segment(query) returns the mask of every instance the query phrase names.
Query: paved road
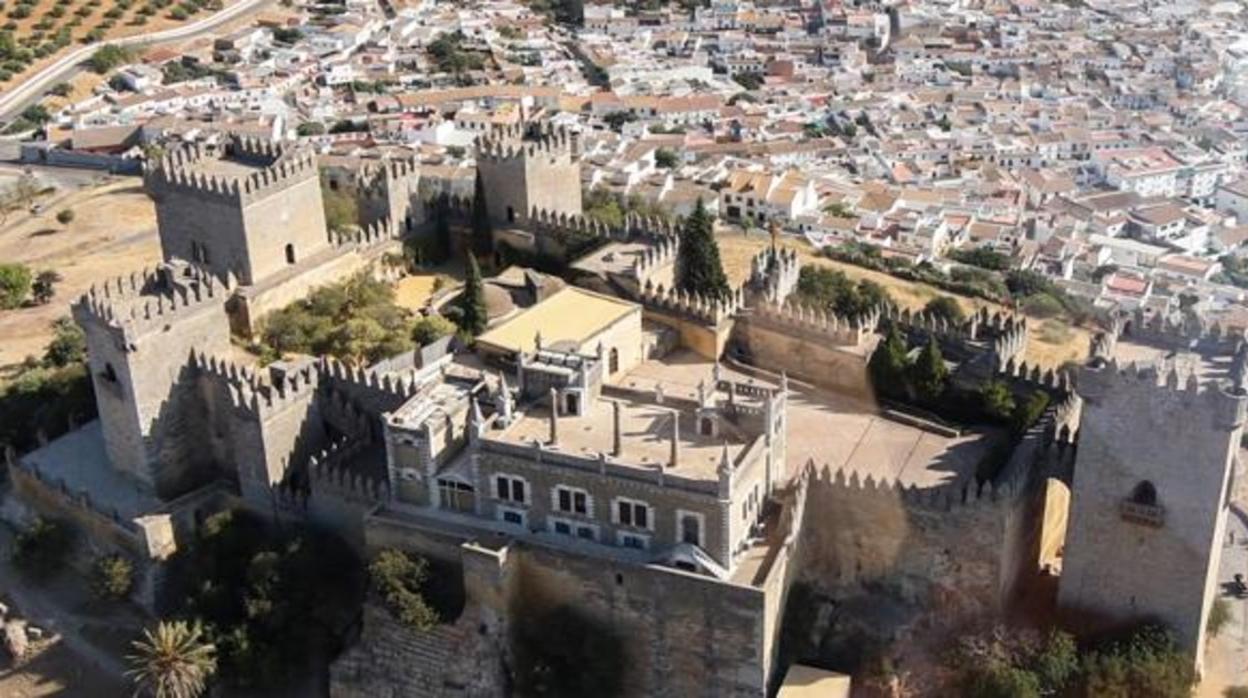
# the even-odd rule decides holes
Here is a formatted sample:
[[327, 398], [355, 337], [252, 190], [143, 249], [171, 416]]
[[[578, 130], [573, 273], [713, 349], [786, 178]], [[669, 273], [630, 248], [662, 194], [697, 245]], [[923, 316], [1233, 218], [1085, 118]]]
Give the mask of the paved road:
[[241, 0], [235, 4], [198, 22], [159, 32], [103, 41], [76, 49], [58, 59], [53, 63], [27, 79], [15, 88], [0, 96], [0, 121], [11, 120], [36, 101], [52, 86], [67, 79], [97, 50], [107, 44], [125, 47], [140, 47], [193, 38], [212, 31], [221, 25], [259, 8], [273, 0]]

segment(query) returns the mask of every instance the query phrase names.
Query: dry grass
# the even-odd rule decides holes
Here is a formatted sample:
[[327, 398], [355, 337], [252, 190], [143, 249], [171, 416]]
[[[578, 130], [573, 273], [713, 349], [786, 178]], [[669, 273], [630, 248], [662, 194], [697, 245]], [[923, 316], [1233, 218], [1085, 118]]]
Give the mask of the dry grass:
[[453, 279], [444, 274], [429, 272], [407, 276], [398, 281], [394, 287], [396, 304], [415, 312], [422, 310], [431, 297], [439, 290], [455, 283]]
[[[0, 259], [26, 264], [35, 272], [52, 269], [64, 276], [52, 301], [47, 305], [0, 312], [0, 361], [0, 365], [17, 363], [29, 355], [40, 356], [51, 335], [51, 324], [56, 318], [68, 315], [71, 302], [95, 283], [153, 265], [160, 260], [160, 250], [155, 228], [155, 215], [153, 203], [142, 191], [137, 179], [129, 178], [80, 190], [49, 202], [42, 214], [24, 218], [0, 229]], [[67, 226], [55, 221], [56, 212], [67, 208], [75, 211], [75, 219]]]
[[[838, 270], [851, 279], [868, 279], [885, 288], [901, 307], [913, 310], [920, 310], [932, 299], [943, 294], [954, 297], [967, 313], [973, 312], [985, 307], [993, 311], [1003, 310], [1003, 306], [980, 299], [954, 295], [928, 285], [896, 278], [887, 274], [818, 256], [813, 248], [802, 240], [787, 238], [780, 242], [784, 248], [797, 250], [802, 264], [814, 264]], [[1085, 358], [1091, 335], [1088, 331], [1056, 320], [1037, 321], [1033, 319], [1031, 335], [1022, 359], [1028, 363], [1048, 367], [1057, 367], [1069, 361], [1079, 361]], [[748, 278], [750, 271], [750, 260], [770, 244], [770, 238], [761, 232], [747, 235], [734, 231], [719, 230], [717, 236], [723, 265], [731, 283], [735, 286]]]

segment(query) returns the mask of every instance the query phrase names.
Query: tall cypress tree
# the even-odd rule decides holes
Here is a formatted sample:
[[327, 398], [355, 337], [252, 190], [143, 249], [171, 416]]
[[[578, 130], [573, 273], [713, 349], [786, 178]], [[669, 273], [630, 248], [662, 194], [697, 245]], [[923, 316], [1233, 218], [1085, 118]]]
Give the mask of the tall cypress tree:
[[474, 197], [472, 207], [472, 236], [470, 248], [472, 252], [479, 256], [488, 256], [493, 252], [492, 224], [486, 201], [482, 177], [478, 171], [475, 182]]
[[443, 193], [436, 201], [435, 208], [435, 229], [433, 245], [433, 251], [434, 261], [439, 264], [446, 261], [451, 255], [450, 207], [447, 195]]
[[890, 326], [882, 341], [878, 344], [868, 363], [868, 372], [873, 384], [875, 393], [887, 397], [903, 397], [907, 393], [908, 375], [908, 360], [906, 346], [895, 326]]
[[939, 348], [934, 338], [929, 338], [929, 342], [920, 352], [911, 367], [912, 383], [920, 399], [924, 401], [934, 401], [944, 392], [948, 376], [948, 369], [944, 361]]
[[710, 297], [725, 298], [731, 291], [721, 263], [718, 246], [714, 238], [712, 218], [705, 209], [703, 202], [699, 197], [694, 212], [685, 220], [682, 228], [677, 270], [678, 274], [677, 289]]
[[474, 336], [481, 334], [486, 328], [488, 318], [480, 269], [476, 257], [468, 253], [465, 286], [457, 302], [459, 312], [456, 321], [460, 329]]

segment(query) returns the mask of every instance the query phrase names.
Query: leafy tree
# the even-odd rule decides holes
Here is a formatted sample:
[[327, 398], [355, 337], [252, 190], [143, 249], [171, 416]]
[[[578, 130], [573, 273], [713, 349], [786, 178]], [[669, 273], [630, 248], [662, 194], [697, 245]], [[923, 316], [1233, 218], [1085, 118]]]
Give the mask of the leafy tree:
[[71, 364], [82, 363], [86, 358], [86, 341], [84, 332], [73, 320], [67, 317], [63, 317], [53, 321], [54, 337], [45, 350], [44, 360], [48, 365], [56, 367], [64, 367]]
[[612, 131], [621, 132], [624, 124], [636, 121], [637, 117], [633, 113], [626, 111], [615, 111], [604, 116], [603, 120]]
[[733, 80], [747, 90], [752, 91], [759, 89], [763, 84], [763, 77], [757, 73], [740, 73], [733, 76]]
[[216, 647], [205, 637], [204, 629], [197, 623], [182, 621], [161, 621], [154, 631], [145, 629], [143, 638], [132, 643], [134, 652], [128, 659], [132, 667], [127, 673], [135, 682], [139, 693], [158, 698], [196, 698], [206, 692], [208, 681], [217, 669]]
[[699, 197], [693, 213], [683, 222], [677, 262], [678, 275], [677, 288], [687, 292], [713, 298], [725, 298], [731, 291], [721, 263], [719, 249], [714, 237], [713, 220]]
[[61, 209], [56, 215], [57, 222], [63, 225], [67, 225], [73, 221], [75, 217], [75, 212], [71, 209]]
[[21, 113], [21, 118], [36, 125], [42, 125], [48, 122], [52, 118], [46, 107], [41, 104], [36, 104], [28, 107]]
[[63, 567], [65, 558], [72, 547], [74, 538], [72, 530], [63, 522], [37, 517], [29, 526], [17, 535], [12, 554], [12, 560], [19, 569], [40, 578], [49, 576], [57, 572]]
[[894, 305], [892, 298], [882, 286], [868, 279], [863, 279], [855, 283], [839, 270], [808, 264], [801, 269], [797, 289], [798, 297], [810, 304], [836, 314], [846, 317], [856, 317], [880, 307]]
[[934, 337], [930, 338], [928, 342], [916, 358], [910, 370], [912, 384], [921, 400], [928, 402], [936, 400], [945, 390], [949, 372]]
[[996, 420], [1008, 421], [1015, 410], [1015, 403], [1012, 392], [1003, 381], [991, 380], [981, 385], [980, 394], [982, 406], [985, 413]]
[[316, 288], [307, 298], [268, 315], [263, 319], [261, 335], [264, 342], [278, 354], [293, 352], [331, 355], [351, 363], [370, 363], [412, 349], [410, 313], [395, 304], [393, 288], [361, 272], [344, 282]]
[[973, 672], [963, 691], [964, 698], [1038, 698], [1042, 695], [1038, 679], [1035, 675], [1028, 671], [1001, 663], [992, 663], [988, 667]]
[[1191, 656], [1179, 649], [1166, 630], [1148, 625], [1126, 639], [1108, 645], [1086, 656], [1083, 665], [1083, 690], [1080, 695], [1090, 698], [1188, 698], [1196, 678]]
[[325, 128], [323, 124], [319, 122], [306, 122], [299, 124], [296, 128], [296, 132], [298, 136], [306, 136], [321, 135], [325, 133]]
[[658, 148], [655, 153], [655, 162], [657, 167], [665, 169], [673, 169], [678, 165], [679, 161], [678, 155], [672, 150], [665, 148]]
[[45, 305], [50, 302], [55, 294], [55, 285], [63, 279], [62, 275], [53, 270], [46, 270], [39, 273], [36, 277], [31, 287], [31, 292], [32, 298], [36, 304]]
[[976, 248], [959, 249], [951, 251], [948, 256], [956, 261], [994, 271], [1007, 271], [1011, 265], [1010, 258], [994, 250], [984, 247], [974, 247]]
[[429, 630], [439, 622], [438, 613], [428, 604], [421, 592], [429, 577], [428, 564], [425, 559], [393, 549], [383, 549], [369, 566], [369, 574], [373, 587], [383, 600], [389, 611], [401, 622], [416, 630]]
[[343, 191], [323, 188], [323, 206], [327, 225], [330, 231], [343, 232], [359, 224], [359, 216], [358, 205], [354, 197]]
[[890, 326], [883, 339], [872, 354], [868, 364], [868, 370], [875, 392], [890, 397], [900, 397], [906, 394], [908, 381], [908, 360], [905, 342], [895, 326]]
[[128, 559], [120, 555], [106, 555], [98, 558], [93, 565], [91, 582], [92, 590], [98, 598], [109, 600], [116, 600], [125, 598], [131, 590], [133, 578], [133, 570], [132, 565]]
[[480, 270], [475, 256], [468, 255], [464, 289], [457, 300], [458, 315], [457, 322], [459, 328], [474, 337], [484, 332], [488, 322], [488, 317], [484, 295], [484, 289]]
[[1026, 401], [1017, 404], [1012, 416], [1012, 429], [1017, 434], [1021, 434], [1032, 427], [1039, 419], [1047, 408], [1050, 400], [1049, 395], [1043, 391], [1037, 390], [1030, 395]]
[[484, 257], [490, 255], [493, 251], [493, 227], [486, 199], [483, 181], [479, 170], [475, 182], [471, 216], [471, 254]]
[[439, 315], [430, 315], [417, 321], [413, 327], [412, 338], [417, 345], [422, 347], [431, 344], [444, 337], [454, 334], [457, 328], [453, 322]]
[[98, 74], [104, 75], [120, 65], [132, 60], [132, 53], [126, 48], [114, 45], [107, 45], [97, 49], [88, 61], [89, 67]]
[[0, 263], [0, 309], [13, 309], [21, 306], [31, 291], [32, 277], [31, 271], [25, 265], [14, 263]]
[[942, 295], [929, 301], [924, 308], [924, 312], [930, 316], [948, 321], [951, 325], [960, 326], [965, 320], [965, 314], [960, 304], [953, 297]]
[[621, 228], [624, 224], [625, 218], [625, 213], [618, 198], [605, 189], [597, 188], [590, 191], [585, 195], [584, 208], [586, 216], [602, 222], [610, 228], [615, 229]]

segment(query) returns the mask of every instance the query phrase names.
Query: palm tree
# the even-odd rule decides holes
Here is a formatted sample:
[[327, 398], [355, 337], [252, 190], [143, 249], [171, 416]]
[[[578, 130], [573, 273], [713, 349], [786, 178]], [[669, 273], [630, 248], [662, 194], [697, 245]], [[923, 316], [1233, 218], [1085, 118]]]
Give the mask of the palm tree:
[[154, 698], [196, 698], [204, 693], [208, 679], [215, 671], [217, 666], [215, 646], [204, 638], [203, 630], [199, 623], [189, 624], [184, 621], [161, 621], [154, 631], [146, 628], [143, 639], [131, 643], [136, 652], [127, 658], [133, 668], [126, 673], [136, 682], [136, 695], [148, 695]]

